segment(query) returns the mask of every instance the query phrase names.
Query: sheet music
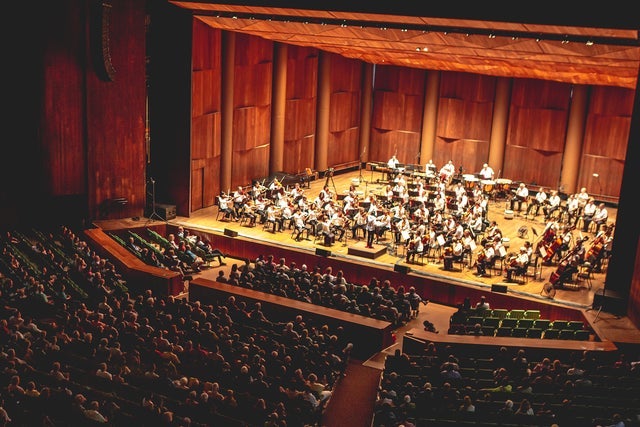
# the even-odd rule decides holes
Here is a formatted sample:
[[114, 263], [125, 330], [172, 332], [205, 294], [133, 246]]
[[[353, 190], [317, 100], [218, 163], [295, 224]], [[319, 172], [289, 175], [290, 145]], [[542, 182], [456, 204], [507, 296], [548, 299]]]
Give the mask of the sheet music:
[[506, 248], [505, 250], [504, 246], [500, 246], [499, 249], [499, 254], [501, 257], [505, 257], [507, 253]]

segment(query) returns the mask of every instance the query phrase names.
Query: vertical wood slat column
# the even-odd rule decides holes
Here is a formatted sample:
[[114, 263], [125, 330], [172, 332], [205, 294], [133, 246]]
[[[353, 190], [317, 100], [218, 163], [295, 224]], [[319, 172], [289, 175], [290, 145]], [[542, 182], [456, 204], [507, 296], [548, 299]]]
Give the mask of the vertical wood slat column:
[[374, 65], [369, 63], [363, 63], [362, 86], [361, 91], [362, 95], [361, 99], [361, 103], [359, 151], [359, 162], [367, 162], [369, 157], [371, 126], [371, 119], [373, 107], [372, 103], [373, 81], [373, 69]]
[[504, 158], [508, 120], [511, 91], [511, 79], [502, 77], [497, 79], [492, 123], [488, 157], [487, 163], [494, 169], [499, 169], [496, 172], [496, 177], [501, 177], [504, 169]]
[[234, 32], [222, 31], [222, 62], [223, 64], [221, 72], [222, 86], [221, 95], [221, 129], [220, 174], [220, 186], [221, 192], [231, 188], [232, 176], [232, 165], [233, 145], [232, 141], [233, 133], [234, 93], [234, 80], [235, 56], [236, 36]]
[[320, 50], [319, 57], [318, 84], [318, 100], [316, 124], [315, 161], [314, 166], [316, 171], [323, 171], [327, 169], [328, 149], [330, 101], [330, 55]]
[[270, 175], [283, 170], [284, 162], [284, 130], [285, 118], [286, 96], [287, 62], [288, 48], [286, 44], [276, 42], [274, 45], [274, 57], [272, 107], [271, 128], [270, 159], [269, 166]]
[[560, 187], [568, 194], [575, 193], [578, 180], [579, 168], [582, 150], [584, 134], [584, 128], [586, 120], [588, 92], [587, 86], [581, 85], [574, 85], [573, 88], [568, 121], [567, 133], [560, 178]]
[[426, 71], [425, 91], [423, 113], [420, 153], [420, 162], [425, 164], [433, 158], [437, 126], [437, 115], [439, 95], [439, 90], [441, 74], [439, 71]]

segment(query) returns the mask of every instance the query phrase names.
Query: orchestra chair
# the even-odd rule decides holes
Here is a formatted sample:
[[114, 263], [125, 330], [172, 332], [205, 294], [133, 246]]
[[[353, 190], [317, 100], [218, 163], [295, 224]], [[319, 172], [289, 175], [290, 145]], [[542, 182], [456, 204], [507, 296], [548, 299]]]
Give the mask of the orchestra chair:
[[578, 266], [578, 272], [576, 275], [576, 283], [579, 283], [583, 281], [586, 283], [588, 289], [590, 290], [592, 289], [593, 269], [595, 267], [588, 262], [584, 262]]

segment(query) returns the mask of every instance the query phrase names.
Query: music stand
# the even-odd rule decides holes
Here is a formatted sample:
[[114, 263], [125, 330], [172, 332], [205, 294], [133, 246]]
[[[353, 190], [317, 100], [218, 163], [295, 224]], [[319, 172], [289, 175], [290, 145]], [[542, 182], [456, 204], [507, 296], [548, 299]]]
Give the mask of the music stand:
[[165, 220], [157, 213], [156, 208], [155, 184], [155, 180], [153, 178], [149, 178], [148, 182], [150, 183], [151, 187], [151, 191], [146, 193], [151, 196], [151, 212], [149, 215], [148, 220], [150, 221], [154, 219], [154, 217], [161, 221]]

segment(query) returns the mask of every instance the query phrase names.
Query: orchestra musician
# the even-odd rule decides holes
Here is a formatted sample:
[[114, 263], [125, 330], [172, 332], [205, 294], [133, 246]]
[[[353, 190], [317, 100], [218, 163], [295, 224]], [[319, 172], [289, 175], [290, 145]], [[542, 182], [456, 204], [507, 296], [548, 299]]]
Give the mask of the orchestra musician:
[[277, 216], [277, 211], [276, 207], [272, 204], [269, 204], [266, 209], [266, 223], [270, 224], [271, 226], [271, 232], [274, 233], [279, 230], [279, 224]]
[[525, 273], [529, 262], [529, 258], [526, 247], [522, 246], [519, 251], [519, 254], [513, 257], [509, 261], [509, 265], [507, 271], [506, 281], [509, 282], [513, 281], [513, 275], [516, 274], [516, 275], [520, 274], [521, 275]]
[[222, 193], [218, 199], [219, 205], [218, 207], [219, 211], [224, 212], [223, 219], [228, 219], [232, 218], [235, 220], [239, 217], [233, 206], [233, 202], [232, 198], [224, 193]]
[[533, 209], [534, 212], [533, 215], [535, 218], [538, 214], [541, 207], [546, 203], [547, 199], [547, 193], [545, 188], [541, 187], [533, 199], [532, 198], [527, 208], [526, 213], [527, 217]]
[[248, 198], [244, 203], [242, 207], [241, 213], [241, 217], [242, 216], [249, 218], [249, 222], [248, 226], [251, 227], [255, 226], [257, 218], [257, 214], [254, 211], [254, 203], [252, 199]]
[[593, 198], [589, 198], [583, 209], [582, 216], [583, 220], [583, 224], [582, 231], [587, 232], [590, 223], [593, 219], [597, 206]]
[[415, 257], [423, 252], [424, 248], [422, 234], [413, 232], [410, 236], [407, 247], [406, 256], [406, 263], [413, 263], [416, 261]]
[[483, 277], [487, 275], [486, 270], [492, 266], [494, 262], [495, 256], [495, 251], [492, 242], [487, 242], [483, 248], [481, 248], [480, 252], [477, 257], [476, 262], [477, 275]]
[[394, 155], [389, 159], [387, 163], [387, 167], [389, 168], [388, 179], [391, 180], [395, 179], [399, 173], [398, 166], [400, 163], [396, 156], [396, 154], [392, 154]]
[[453, 177], [455, 173], [455, 167], [452, 160], [450, 160], [440, 169], [439, 173], [440, 181], [448, 185]]
[[331, 218], [330, 227], [331, 231], [334, 236], [337, 236], [337, 240], [341, 241], [344, 236], [346, 229], [348, 225], [347, 220], [341, 211], [337, 210]]
[[602, 272], [602, 263], [603, 259], [608, 258], [611, 251], [611, 246], [613, 239], [613, 225], [605, 225], [597, 234], [590, 249], [585, 255], [585, 260], [591, 264], [594, 272]]
[[482, 168], [479, 173], [480, 177], [480, 179], [487, 180], [494, 180], [495, 173], [493, 169], [486, 163], [484, 163]]
[[260, 181], [256, 180], [254, 180], [252, 186], [251, 193], [251, 197], [253, 198], [254, 202], [259, 196], [264, 194], [267, 189]]
[[248, 197], [243, 187], [242, 186], [238, 186], [236, 190], [234, 192], [232, 197], [234, 209], [236, 212], [240, 212], [242, 210], [242, 206], [243, 206]]
[[434, 164], [432, 159], [431, 159], [426, 163], [425, 167], [425, 171], [427, 175], [428, 176], [435, 177], [437, 169], [436, 165]]
[[352, 235], [358, 240], [360, 239], [360, 235], [359, 230], [362, 230], [363, 237], [366, 237], [366, 233], [367, 215], [363, 207], [359, 207], [352, 219], [351, 226]]
[[511, 199], [510, 204], [510, 209], [515, 211], [514, 207], [517, 203], [517, 212], [521, 212], [522, 204], [523, 203], [527, 202], [529, 194], [528, 189], [525, 184], [521, 182], [516, 190], [514, 195]]
[[367, 241], [366, 248], [372, 249], [374, 240], [376, 236], [376, 222], [377, 218], [374, 212], [369, 210], [366, 223], [365, 228], [367, 235]]
[[450, 251], [447, 253], [445, 253], [444, 260], [444, 269], [448, 271], [453, 270], [453, 266], [454, 262], [458, 262], [462, 261], [464, 254], [464, 247], [462, 241], [459, 239], [454, 239], [450, 247]]
[[597, 233], [602, 225], [606, 225], [608, 218], [608, 212], [605, 203], [600, 203], [596, 209], [594, 213], [592, 221], [596, 224], [596, 228], [595, 232]]
[[309, 240], [309, 230], [305, 221], [305, 215], [301, 209], [297, 208], [294, 212], [293, 217], [293, 222], [295, 231], [294, 232], [294, 239], [297, 241], [301, 241], [303, 237], [302, 238], [303, 234], [306, 230], [306, 239]]
[[585, 252], [583, 242], [587, 239], [579, 239], [573, 249], [567, 253], [567, 255], [561, 259], [555, 272], [551, 273], [550, 281], [554, 287], [562, 287], [566, 283], [572, 281], [573, 274], [577, 272], [579, 267], [584, 262]]
[[567, 223], [575, 226], [579, 218], [580, 212], [578, 194], [571, 194], [568, 198], [566, 204], [567, 219]]
[[543, 211], [545, 216], [545, 220], [549, 220], [552, 214], [560, 208], [561, 200], [557, 190], [552, 190], [548, 198], [547, 197], [547, 202], [543, 207]]

